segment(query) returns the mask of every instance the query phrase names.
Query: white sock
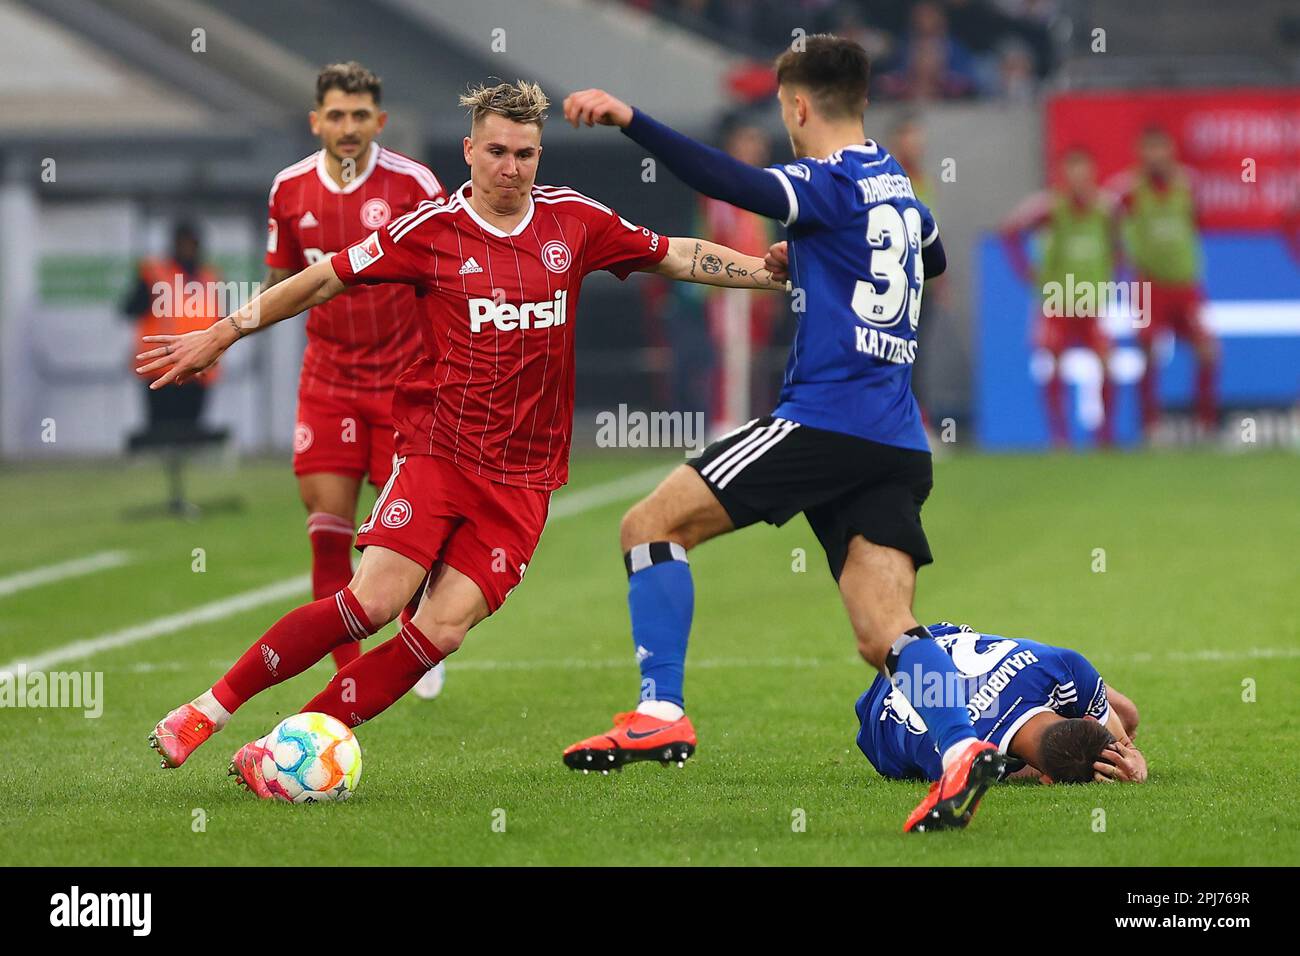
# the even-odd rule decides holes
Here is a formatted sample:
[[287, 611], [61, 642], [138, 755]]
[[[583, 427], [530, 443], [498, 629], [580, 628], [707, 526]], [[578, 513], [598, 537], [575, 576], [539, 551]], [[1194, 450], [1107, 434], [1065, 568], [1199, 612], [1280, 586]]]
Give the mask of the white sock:
[[649, 700], [642, 700], [635, 711], [663, 720], [671, 722], [681, 719], [684, 715], [683, 707], [669, 701]]
[[945, 773], [950, 766], [971, 744], [976, 741], [972, 738], [966, 738], [950, 746], [942, 755], [942, 765]]
[[216, 724], [217, 731], [223, 729], [232, 716], [217, 700], [209, 689], [190, 703]]

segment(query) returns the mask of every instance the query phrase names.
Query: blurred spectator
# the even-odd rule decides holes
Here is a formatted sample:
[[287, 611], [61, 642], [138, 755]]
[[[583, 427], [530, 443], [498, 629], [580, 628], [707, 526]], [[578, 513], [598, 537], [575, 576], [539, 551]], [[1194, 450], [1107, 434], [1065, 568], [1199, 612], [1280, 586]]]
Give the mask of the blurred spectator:
[[[137, 278], [122, 307], [123, 316], [136, 323], [135, 346], [131, 354], [131, 369], [139, 366], [134, 356], [155, 346], [143, 342], [144, 336], [156, 334], [182, 334], [207, 328], [220, 318], [208, 305], [216, 299], [215, 291], [219, 276], [215, 270], [203, 264], [201, 242], [197, 227], [184, 221], [175, 224], [170, 257], [141, 259], [137, 269]], [[153, 390], [147, 386], [159, 373], [139, 377], [145, 392], [147, 411], [146, 431], [155, 433], [164, 431], [185, 432], [195, 428], [201, 415], [207, 390], [218, 374], [214, 368], [182, 385]]]
[[857, 6], [841, 6], [837, 17], [830, 26], [830, 33], [858, 42], [867, 53], [872, 63], [882, 62], [893, 52], [894, 40], [890, 32], [877, 26], [868, 25]]
[[973, 95], [976, 91], [975, 63], [969, 51], [951, 35], [945, 10], [939, 3], [927, 0], [913, 5], [908, 31], [899, 49], [899, 54], [875, 87], [878, 92], [893, 98], [922, 101], [957, 98]]
[[1036, 96], [1038, 83], [1032, 56], [1027, 46], [1020, 41], [1012, 40], [1003, 44], [998, 55], [996, 81], [993, 91], [999, 98], [1012, 102], [1025, 103], [1032, 102]]
[[[830, 32], [855, 39], [882, 68], [873, 92], [879, 99], [900, 98], [920, 101], [983, 95], [1024, 101], [1053, 68], [1057, 57], [1050, 25], [1062, 12], [1060, 0], [781, 0], [626, 0], [630, 5], [665, 18], [747, 55], [766, 70], [773, 55], [790, 44], [798, 29], [805, 33]], [[752, 98], [753, 82], [747, 82], [741, 98]]]

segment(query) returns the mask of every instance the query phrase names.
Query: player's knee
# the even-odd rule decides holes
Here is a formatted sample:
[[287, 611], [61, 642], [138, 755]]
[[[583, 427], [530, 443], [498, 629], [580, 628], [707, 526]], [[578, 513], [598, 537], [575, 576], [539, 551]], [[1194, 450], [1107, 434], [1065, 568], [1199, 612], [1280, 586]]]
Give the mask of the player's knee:
[[353, 578], [349, 588], [361, 606], [374, 630], [378, 630], [398, 617], [410, 596], [403, 597], [393, 589], [364, 577], [358, 572]]
[[855, 626], [855, 633], [858, 652], [865, 662], [883, 673], [886, 659], [893, 641], [876, 629], [862, 626]]
[[300, 488], [300, 499], [309, 515], [320, 514], [327, 514], [336, 516], [350, 522], [354, 520], [352, 516], [354, 508], [350, 511], [346, 503], [340, 496], [327, 493], [315, 488]]
[[446, 656], [459, 649], [467, 635], [469, 628], [464, 622], [444, 620], [435, 617], [430, 621], [421, 621], [417, 619], [417, 625], [427, 640]]
[[653, 510], [648, 504], [648, 500], [642, 500], [625, 513], [620, 524], [620, 548], [625, 552], [639, 544], [665, 539], [666, 531], [659, 521], [655, 520]]

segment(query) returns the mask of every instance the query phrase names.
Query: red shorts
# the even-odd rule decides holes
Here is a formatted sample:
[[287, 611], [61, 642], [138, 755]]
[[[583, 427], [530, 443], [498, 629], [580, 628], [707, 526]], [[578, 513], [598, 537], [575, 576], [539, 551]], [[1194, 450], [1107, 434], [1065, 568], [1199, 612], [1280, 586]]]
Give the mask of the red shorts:
[[519, 584], [540, 538], [547, 517], [550, 492], [509, 486], [474, 476], [444, 458], [428, 455], [409, 455], [396, 459], [393, 474], [380, 493], [369, 517], [360, 527], [356, 545], [359, 551], [370, 545], [382, 546], [416, 561], [429, 572], [439, 560], [466, 575], [478, 585], [492, 613], [502, 606], [509, 592]]
[[1171, 285], [1150, 281], [1148, 306], [1150, 318], [1149, 325], [1137, 329], [1138, 339], [1144, 345], [1149, 345], [1157, 335], [1168, 332], [1199, 345], [1212, 337], [1200, 319], [1201, 291], [1196, 285]]
[[370, 483], [380, 489], [387, 481], [392, 471], [395, 445], [395, 433], [391, 417], [392, 391], [386, 391], [346, 398], [300, 389], [294, 439], [294, 473], [299, 476], [318, 473], [336, 473], [358, 478], [368, 476]]
[[1101, 355], [1107, 354], [1109, 350], [1109, 341], [1097, 318], [1072, 316], [1040, 315], [1036, 338], [1038, 346], [1058, 356], [1071, 346], [1081, 346]]

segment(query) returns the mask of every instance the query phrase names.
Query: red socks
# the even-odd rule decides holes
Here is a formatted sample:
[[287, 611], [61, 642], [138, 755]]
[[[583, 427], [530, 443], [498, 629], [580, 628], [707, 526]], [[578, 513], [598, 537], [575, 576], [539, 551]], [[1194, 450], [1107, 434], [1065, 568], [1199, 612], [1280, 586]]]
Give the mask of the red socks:
[[1114, 443], [1114, 384], [1107, 371], [1103, 370], [1101, 393], [1103, 420], [1097, 431], [1097, 443], [1103, 447], [1111, 447]]
[[[315, 599], [328, 597], [347, 587], [352, 577], [351, 553], [354, 534], [353, 524], [346, 519], [329, 513], [315, 512], [306, 519], [312, 553], [312, 592]], [[357, 642], [349, 642], [335, 648], [332, 653], [337, 669], [341, 669], [360, 655], [361, 649]]]
[[223, 707], [231, 713], [253, 696], [304, 671], [337, 646], [361, 640], [376, 631], [355, 596], [345, 587], [330, 597], [320, 599], [291, 611], [278, 621], [236, 661], [224, 677], [213, 686], [212, 693]]
[[411, 621], [406, 621], [396, 636], [366, 653], [335, 675], [323, 691], [305, 705], [302, 712], [319, 712], [328, 714], [353, 727], [371, 719], [385, 710], [414, 686], [427, 671], [446, 656], [432, 644]]
[[1218, 427], [1217, 384], [1218, 364], [1217, 359], [1199, 358], [1196, 376], [1196, 404], [1197, 420], [1202, 426], [1211, 431]]
[[[1044, 396], [1049, 434], [1053, 445], [1058, 448], [1068, 445], [1068, 431], [1064, 407], [1064, 385], [1058, 369], [1054, 368], [1052, 374], [1044, 386]], [[1054, 357], [1054, 362], [1059, 360]]]

